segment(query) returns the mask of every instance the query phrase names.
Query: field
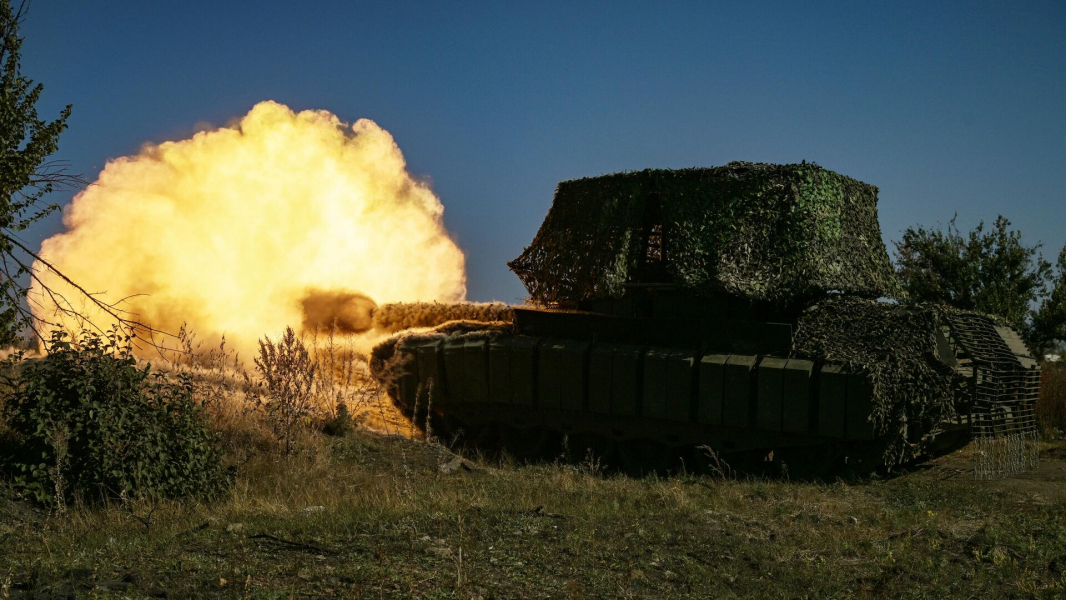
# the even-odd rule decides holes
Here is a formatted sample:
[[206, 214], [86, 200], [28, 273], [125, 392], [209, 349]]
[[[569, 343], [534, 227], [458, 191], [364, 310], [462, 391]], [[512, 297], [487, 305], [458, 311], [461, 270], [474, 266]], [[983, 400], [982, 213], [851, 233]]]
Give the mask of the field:
[[[522, 465], [505, 458], [459, 457], [438, 444], [396, 434], [405, 426], [379, 406], [374, 430], [359, 428], [332, 436], [317, 432], [302, 436], [286, 456], [270, 433], [246, 415], [221, 411], [216, 400], [213, 422], [225, 439], [228, 462], [236, 467], [236, 481], [224, 498], [212, 503], [139, 501], [100, 507], [73, 506], [65, 513], [45, 511], [18, 499], [8, 490], [0, 494], [0, 598], [139, 597], [297, 598], [302, 597], [554, 598], [612, 597], [839, 598], [868, 597], [1062, 597], [1066, 592], [1066, 442], [1044, 441], [1040, 468], [1016, 477], [975, 482], [968, 447], [893, 476], [844, 481], [797, 481], [683, 474], [639, 478], [602, 472], [595, 460]], [[234, 392], [223, 379], [202, 377], [201, 393], [226, 399]]]

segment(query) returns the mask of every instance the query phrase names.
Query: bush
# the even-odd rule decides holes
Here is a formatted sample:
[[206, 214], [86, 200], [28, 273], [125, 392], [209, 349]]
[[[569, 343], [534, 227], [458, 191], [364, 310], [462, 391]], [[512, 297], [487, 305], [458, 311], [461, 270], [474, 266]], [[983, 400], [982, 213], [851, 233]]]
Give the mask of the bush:
[[311, 423], [312, 417], [318, 416], [322, 412], [315, 402], [313, 393], [317, 366], [302, 340], [298, 338], [292, 328], [288, 327], [277, 343], [266, 337], [259, 341], [260, 349], [259, 355], [254, 361], [256, 368], [262, 376], [268, 399], [267, 410], [268, 421], [284, 448], [285, 455], [291, 453], [299, 435]]
[[46, 358], [19, 364], [8, 379], [2, 416], [14, 436], [14, 451], [3, 466], [19, 490], [39, 501], [62, 508], [72, 495], [92, 502], [106, 498], [212, 496], [223, 489], [228, 479], [221, 463], [221, 449], [214, 435], [207, 429], [202, 411], [192, 400], [192, 384], [186, 376], [173, 383], [160, 374], [151, 374], [149, 365], [140, 370], [130, 352], [129, 340], [112, 331], [106, 338], [87, 333], [77, 345], [67, 340], [65, 333], [53, 332]]
[[1036, 406], [1036, 415], [1044, 436], [1052, 438], [1061, 437], [1066, 430], [1066, 365], [1051, 363], [1045, 363], [1041, 376], [1041, 387], [1039, 400]]

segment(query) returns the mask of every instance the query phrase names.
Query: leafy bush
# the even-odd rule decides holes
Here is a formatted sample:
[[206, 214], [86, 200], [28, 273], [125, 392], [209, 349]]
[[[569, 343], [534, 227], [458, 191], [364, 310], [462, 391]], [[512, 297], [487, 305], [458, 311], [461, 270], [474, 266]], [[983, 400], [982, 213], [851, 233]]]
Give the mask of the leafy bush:
[[1056, 269], [1042, 257], [1040, 244], [1030, 246], [1023, 243], [1020, 231], [1010, 229], [1011, 222], [1000, 215], [987, 231], [983, 220], [965, 236], [961, 233], [952, 219], [944, 231], [919, 226], [908, 228], [896, 246], [897, 273], [911, 301], [941, 303], [967, 310], [974, 310], [1003, 317], [1023, 335], [1029, 347], [1037, 357], [1066, 339], [1066, 246], [1061, 252]]
[[218, 442], [206, 426], [202, 412], [192, 399], [192, 386], [187, 376], [174, 383], [158, 373], [151, 374], [149, 365], [140, 370], [130, 352], [129, 340], [112, 331], [106, 338], [88, 333], [75, 345], [61, 332], [53, 332], [46, 358], [17, 365], [8, 381], [2, 416], [15, 437], [14, 452], [4, 466], [18, 488], [38, 501], [63, 507], [67, 498], [76, 495], [90, 501], [106, 498], [212, 496], [224, 488], [227, 479]]
[[1043, 435], [1050, 439], [1060, 438], [1066, 431], [1066, 365], [1051, 363], [1045, 363], [1041, 376], [1041, 385], [1040, 398], [1036, 405], [1037, 418], [1041, 426]]

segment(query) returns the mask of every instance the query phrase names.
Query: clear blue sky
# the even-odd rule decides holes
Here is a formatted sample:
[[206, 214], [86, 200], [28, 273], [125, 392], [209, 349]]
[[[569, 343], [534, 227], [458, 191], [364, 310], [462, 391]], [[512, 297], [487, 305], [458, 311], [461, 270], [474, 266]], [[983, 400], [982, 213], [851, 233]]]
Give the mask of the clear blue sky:
[[[807, 160], [880, 187], [880, 224], [887, 244], [909, 225], [946, 223], [956, 212], [964, 229], [1002, 213], [1052, 260], [1066, 242], [1066, 2], [675, 3], [355, 2], [196, 1], [181, 2], [36, 0], [24, 29], [23, 72], [46, 86], [40, 114], [53, 117], [66, 102], [75, 104], [69, 128], [61, 140], [61, 156], [92, 180], [112, 157], [135, 153], [142, 143], [190, 136], [198, 123], [224, 124], [261, 100], [272, 99], [298, 109], [323, 108], [349, 121], [370, 117], [394, 135], [415, 174], [429, 179], [444, 203], [446, 224], [468, 256], [469, 297], [476, 300], [518, 301], [526, 292], [505, 265], [533, 239], [559, 180], [648, 167], [714, 166], [733, 160], [786, 163]], [[32, 234], [35, 240], [62, 227], [57, 216]]]

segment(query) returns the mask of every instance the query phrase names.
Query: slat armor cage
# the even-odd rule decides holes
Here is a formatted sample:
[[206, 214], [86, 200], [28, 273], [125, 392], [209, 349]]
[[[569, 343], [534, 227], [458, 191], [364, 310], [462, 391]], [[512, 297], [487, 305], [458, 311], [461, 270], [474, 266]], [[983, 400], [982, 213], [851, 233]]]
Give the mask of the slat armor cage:
[[950, 338], [955, 342], [960, 372], [968, 377], [972, 401], [969, 417], [973, 439], [975, 478], [988, 479], [1017, 473], [1039, 466], [1038, 430], [1035, 414], [1035, 404], [1039, 396], [1040, 368], [1016, 333], [1009, 328], [996, 325], [993, 319], [982, 315], [951, 310], [947, 315]]

